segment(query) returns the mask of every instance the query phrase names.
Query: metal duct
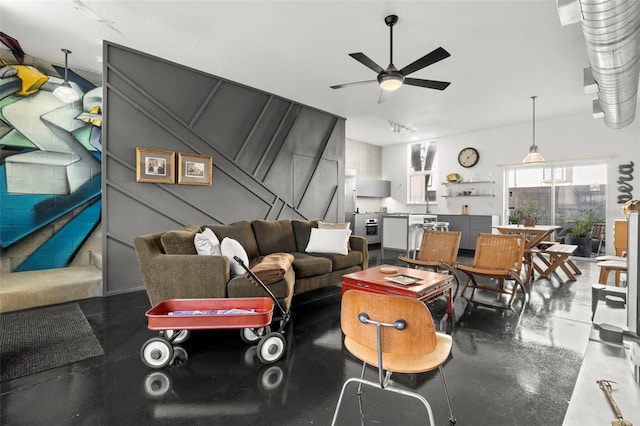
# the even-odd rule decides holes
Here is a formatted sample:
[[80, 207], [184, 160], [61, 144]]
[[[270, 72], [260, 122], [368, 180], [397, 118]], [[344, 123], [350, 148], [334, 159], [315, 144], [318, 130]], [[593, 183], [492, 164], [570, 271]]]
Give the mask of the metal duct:
[[[640, 1], [634, 0], [578, 0], [580, 7], [580, 18], [593, 77], [598, 86], [598, 99], [603, 112], [606, 125], [612, 128], [622, 128], [631, 124], [635, 116], [640, 75]], [[563, 24], [575, 22], [568, 12], [577, 10], [575, 1], [558, 0], [558, 10]]]

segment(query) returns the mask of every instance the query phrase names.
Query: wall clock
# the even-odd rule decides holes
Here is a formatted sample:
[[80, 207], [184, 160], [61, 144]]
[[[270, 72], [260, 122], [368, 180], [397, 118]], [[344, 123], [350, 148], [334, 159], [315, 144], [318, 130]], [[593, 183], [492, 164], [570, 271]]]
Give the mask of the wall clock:
[[462, 149], [458, 155], [458, 160], [459, 164], [463, 167], [468, 168], [475, 166], [479, 160], [479, 153], [476, 148], [469, 147], [465, 147], [467, 148]]

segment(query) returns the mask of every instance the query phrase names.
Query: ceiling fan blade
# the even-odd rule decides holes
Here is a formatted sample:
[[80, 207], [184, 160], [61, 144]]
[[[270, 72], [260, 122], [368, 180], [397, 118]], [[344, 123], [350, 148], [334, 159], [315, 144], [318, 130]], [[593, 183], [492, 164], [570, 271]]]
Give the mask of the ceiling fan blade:
[[373, 83], [377, 83], [377, 80], [368, 80], [364, 81], [349, 83], [337, 85], [329, 86], [333, 89], [338, 89], [353, 86], [368, 84]]
[[379, 74], [385, 71], [381, 66], [376, 63], [363, 53], [361, 51], [356, 53], [350, 53], [349, 56], [350, 56], [375, 72]]
[[389, 100], [393, 92], [391, 91], [385, 90], [381, 90], [380, 96], [379, 97], [378, 104], [384, 103]]
[[429, 80], [410, 78], [404, 78], [404, 84], [421, 87], [439, 90], [443, 90], [447, 88], [450, 84], [450, 82], [439, 81]]
[[421, 69], [446, 58], [450, 56], [449, 52], [447, 52], [443, 47], [438, 47], [438, 48], [429, 53], [410, 64], [401, 69], [400, 73], [406, 76]]

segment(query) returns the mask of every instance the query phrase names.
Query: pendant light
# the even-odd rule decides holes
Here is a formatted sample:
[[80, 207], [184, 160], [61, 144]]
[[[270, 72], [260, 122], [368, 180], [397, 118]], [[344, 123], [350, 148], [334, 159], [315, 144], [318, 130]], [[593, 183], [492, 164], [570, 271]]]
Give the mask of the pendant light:
[[535, 100], [538, 96], [531, 96], [533, 103], [533, 142], [529, 149], [529, 152], [523, 160], [523, 164], [545, 163], [545, 161], [542, 155], [538, 153], [538, 148], [535, 142]]
[[65, 63], [64, 82], [60, 86], [55, 89], [53, 93], [57, 98], [66, 103], [70, 103], [78, 100], [80, 97], [76, 91], [72, 88], [68, 80], [68, 54], [72, 53], [69, 49], [61, 49], [65, 55]]

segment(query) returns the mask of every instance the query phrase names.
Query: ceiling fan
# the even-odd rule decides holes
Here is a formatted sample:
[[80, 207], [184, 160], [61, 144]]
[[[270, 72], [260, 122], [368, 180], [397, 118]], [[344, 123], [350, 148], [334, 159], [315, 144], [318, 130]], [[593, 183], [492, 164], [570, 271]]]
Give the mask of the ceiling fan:
[[398, 15], [390, 15], [385, 17], [385, 22], [390, 30], [390, 63], [385, 70], [362, 52], [348, 54], [353, 58], [372, 70], [378, 74], [377, 79], [331, 86], [332, 89], [338, 89], [353, 86], [373, 83], [378, 82], [379, 86], [383, 89], [378, 103], [384, 102], [386, 97], [386, 93], [396, 90], [404, 84], [421, 87], [439, 90], [444, 90], [449, 86], [450, 82], [439, 81], [411, 78], [406, 76], [444, 59], [451, 55], [443, 48], [439, 47], [431, 52], [399, 70], [393, 65], [393, 26], [398, 22]]

